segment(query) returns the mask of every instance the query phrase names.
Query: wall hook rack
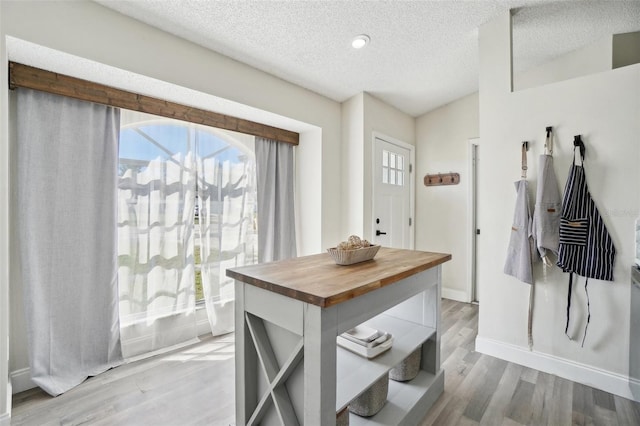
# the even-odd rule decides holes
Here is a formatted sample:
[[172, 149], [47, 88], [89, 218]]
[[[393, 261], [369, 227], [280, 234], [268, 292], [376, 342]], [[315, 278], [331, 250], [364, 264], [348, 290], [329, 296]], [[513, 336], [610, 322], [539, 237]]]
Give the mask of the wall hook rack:
[[584, 142], [582, 140], [581, 135], [575, 135], [574, 137], [574, 141], [573, 143], [574, 147], [578, 147], [580, 152], [581, 157], [584, 159], [586, 149], [585, 146]]
[[424, 186], [457, 185], [460, 181], [460, 176], [458, 173], [451, 172], [447, 173], [428, 174], [424, 176]]

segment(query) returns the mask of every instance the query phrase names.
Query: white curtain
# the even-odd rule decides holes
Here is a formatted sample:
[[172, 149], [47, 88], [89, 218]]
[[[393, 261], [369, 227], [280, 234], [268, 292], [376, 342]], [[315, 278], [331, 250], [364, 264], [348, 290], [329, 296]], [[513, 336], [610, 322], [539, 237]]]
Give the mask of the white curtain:
[[[255, 161], [250, 153], [237, 157], [224, 156], [226, 149], [208, 156], [199, 156], [198, 163], [199, 226], [201, 245], [201, 275], [207, 313], [212, 333], [217, 335], [234, 331], [234, 281], [226, 276], [226, 268], [257, 263]], [[208, 151], [204, 146], [197, 151], [201, 153]]]
[[121, 328], [123, 351], [126, 358], [183, 343], [196, 338], [193, 236], [196, 170], [193, 149], [188, 143], [184, 151], [158, 157], [148, 162], [129, 162], [121, 158], [118, 203], [118, 242]]
[[260, 263], [296, 257], [297, 253], [296, 245], [294, 209], [294, 146], [289, 144], [263, 138], [257, 137], [255, 145], [256, 157], [258, 208], [258, 250]]
[[51, 395], [61, 394], [84, 380], [122, 363], [118, 316], [116, 238], [116, 210], [119, 110], [113, 108], [46, 93], [20, 88], [17, 92], [17, 204], [19, 213], [15, 219], [18, 227], [19, 265], [23, 281], [30, 368], [33, 381]]

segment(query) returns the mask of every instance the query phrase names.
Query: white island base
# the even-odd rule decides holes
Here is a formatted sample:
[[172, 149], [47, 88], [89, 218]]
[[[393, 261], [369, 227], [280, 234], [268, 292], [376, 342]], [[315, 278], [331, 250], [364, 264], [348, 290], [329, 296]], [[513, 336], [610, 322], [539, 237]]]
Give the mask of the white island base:
[[[236, 423], [246, 425], [335, 425], [337, 413], [418, 347], [422, 348], [421, 366], [417, 377], [407, 383], [390, 380], [387, 401], [381, 411], [369, 418], [350, 415], [350, 425], [414, 425], [420, 422], [444, 389], [444, 373], [440, 366], [440, 330], [441, 264], [450, 259], [450, 255], [404, 250], [382, 248], [373, 261], [347, 266], [336, 266], [327, 254], [317, 255], [259, 265], [230, 269], [227, 274], [236, 280]], [[336, 336], [361, 323], [389, 332], [395, 337], [391, 349], [370, 360], [336, 346]]]

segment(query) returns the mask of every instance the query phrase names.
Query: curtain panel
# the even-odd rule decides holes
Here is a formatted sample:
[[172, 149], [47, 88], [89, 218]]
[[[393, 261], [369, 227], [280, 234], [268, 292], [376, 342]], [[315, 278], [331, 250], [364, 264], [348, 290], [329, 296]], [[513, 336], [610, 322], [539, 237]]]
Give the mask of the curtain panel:
[[122, 363], [118, 309], [116, 238], [116, 217], [119, 110], [114, 108], [42, 92], [20, 88], [17, 92], [17, 175], [16, 194], [18, 213], [16, 218], [20, 269], [23, 280], [25, 310], [31, 374], [33, 382], [52, 395], [61, 394], [85, 380]]
[[196, 338], [194, 248], [193, 239], [196, 168], [192, 143], [187, 140], [178, 151], [143, 162], [129, 162], [124, 158], [120, 158], [120, 172], [118, 188], [118, 274], [120, 290], [120, 312], [123, 353], [126, 358], [146, 354], [175, 345], [182, 344]]
[[214, 336], [234, 331], [234, 281], [225, 275], [228, 268], [257, 263], [256, 218], [255, 159], [247, 152], [238, 157], [225, 157], [224, 151], [207, 155], [207, 149], [201, 141], [198, 146], [198, 184], [200, 245], [201, 249], [201, 275], [207, 315]]
[[295, 178], [294, 157], [294, 146], [268, 139], [256, 137], [255, 149], [256, 153], [256, 161], [258, 205], [258, 254], [260, 263], [296, 257], [297, 253], [296, 244], [294, 208], [294, 182]]

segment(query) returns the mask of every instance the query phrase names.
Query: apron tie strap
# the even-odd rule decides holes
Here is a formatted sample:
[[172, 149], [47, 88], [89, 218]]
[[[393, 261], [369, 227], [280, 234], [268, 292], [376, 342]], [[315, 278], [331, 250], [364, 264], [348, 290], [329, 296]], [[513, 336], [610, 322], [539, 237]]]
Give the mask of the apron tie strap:
[[522, 156], [521, 163], [522, 173], [521, 175], [522, 179], [526, 179], [528, 167], [527, 166], [527, 159], [528, 143], [529, 142], [526, 141], [522, 142], [521, 154]]
[[586, 338], [588, 326], [589, 326], [590, 318], [591, 314], [590, 313], [590, 305], [589, 296], [587, 288], [588, 282], [588, 278], [586, 278], [585, 283], [585, 291], [587, 299], [587, 311], [588, 309], [587, 321], [585, 327], [584, 335], [582, 341], [582, 345], [580, 346], [584, 347], [584, 343]]
[[534, 297], [535, 295], [533, 283], [530, 287], [529, 301], [528, 324], [528, 340], [529, 350], [532, 350], [533, 345], [532, 328], [533, 319]]
[[568, 334], [568, 330], [570, 318], [570, 311], [571, 303], [572, 289], [573, 273], [570, 273], [569, 277], [568, 292], [567, 302], [566, 315], [566, 320], [565, 333], [570, 340], [571, 338]]

